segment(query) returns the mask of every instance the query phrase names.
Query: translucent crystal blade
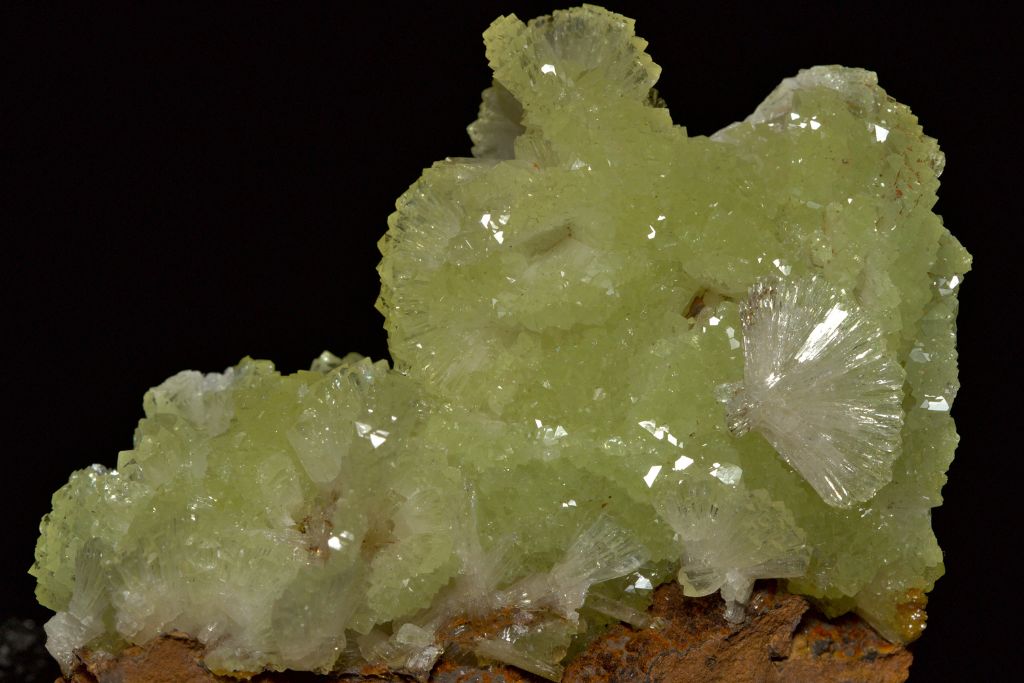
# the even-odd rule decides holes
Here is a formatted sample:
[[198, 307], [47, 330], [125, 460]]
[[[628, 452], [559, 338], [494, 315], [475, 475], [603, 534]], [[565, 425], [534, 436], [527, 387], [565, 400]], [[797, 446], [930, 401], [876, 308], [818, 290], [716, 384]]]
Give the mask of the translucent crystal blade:
[[796, 577], [806, 572], [810, 554], [805, 535], [796, 524], [790, 511], [781, 503], [772, 500], [764, 490], [749, 492], [742, 483], [728, 484], [709, 478], [696, 481], [686, 480], [677, 490], [667, 493], [658, 506], [659, 512], [675, 532], [681, 551], [679, 579], [687, 596], [704, 596], [721, 589], [729, 617], [741, 618], [744, 610], [729, 606], [745, 604], [755, 579]]

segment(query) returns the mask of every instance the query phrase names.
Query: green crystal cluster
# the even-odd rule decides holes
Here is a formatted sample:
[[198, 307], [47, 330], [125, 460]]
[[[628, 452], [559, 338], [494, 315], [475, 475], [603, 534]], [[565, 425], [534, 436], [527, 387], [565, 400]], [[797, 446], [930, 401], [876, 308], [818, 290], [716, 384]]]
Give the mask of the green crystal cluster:
[[923, 597], [944, 570], [930, 523], [958, 439], [949, 412], [957, 387], [955, 337], [956, 293], [971, 258], [932, 211], [944, 157], [908, 109], [885, 94], [870, 71], [819, 66], [784, 81], [749, 118], [710, 137], [688, 136], [653, 89], [659, 73], [629, 19], [588, 5], [531, 21], [500, 17], [484, 34], [494, 80], [470, 129], [474, 157], [438, 161], [399, 200], [381, 244], [380, 299], [395, 365], [324, 353], [309, 371], [281, 376], [269, 362], [246, 360], [222, 374], [179, 373], [148, 393], [132, 450], [121, 453], [115, 471], [97, 465], [73, 474], [44, 518], [33, 567], [40, 602], [58, 612], [47, 625], [50, 651], [66, 665], [81, 646], [111, 650], [177, 629], [203, 641], [211, 669], [242, 673], [268, 669], [337, 670], [362, 661], [423, 675], [443, 651], [452, 620], [510, 621], [475, 640], [475, 652], [554, 678], [571, 641], [611, 618], [640, 624], [652, 587], [676, 574], [690, 596], [722, 591], [728, 618], [740, 621], [753, 579], [780, 578], [833, 614], [856, 610], [891, 640], [912, 641], [924, 626]]

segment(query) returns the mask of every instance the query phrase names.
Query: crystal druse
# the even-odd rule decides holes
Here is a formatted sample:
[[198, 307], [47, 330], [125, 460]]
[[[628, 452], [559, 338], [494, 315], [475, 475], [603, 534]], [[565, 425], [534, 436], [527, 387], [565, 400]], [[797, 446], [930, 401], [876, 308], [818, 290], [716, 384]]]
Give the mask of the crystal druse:
[[930, 520], [958, 439], [949, 410], [958, 386], [955, 341], [957, 290], [971, 258], [932, 211], [944, 157], [908, 109], [885, 94], [870, 71], [818, 66], [785, 80], [750, 117], [709, 137], [686, 135], [653, 88], [659, 72], [628, 19], [589, 5], [525, 23], [512, 16], [500, 18], [484, 34], [494, 80], [469, 131], [475, 156], [438, 161], [399, 200], [381, 245], [381, 298], [394, 363], [324, 353], [307, 372], [281, 376], [269, 362], [247, 359], [222, 374], [180, 373], [147, 393], [133, 449], [120, 454], [115, 471], [98, 465], [72, 474], [43, 521], [33, 568], [39, 601], [57, 612], [47, 626], [50, 652], [67, 667], [77, 647], [111, 651], [176, 630], [204, 642], [208, 667], [241, 674], [267, 669], [335, 670], [370, 662], [423, 676], [456, 632], [474, 623], [473, 651], [555, 679], [565, 654], [609, 620], [643, 624], [652, 587], [676, 575], [689, 596], [721, 591], [726, 618], [741, 621], [754, 579], [779, 578], [833, 615], [855, 610], [892, 641], [912, 641], [924, 627], [924, 596], [944, 570]]

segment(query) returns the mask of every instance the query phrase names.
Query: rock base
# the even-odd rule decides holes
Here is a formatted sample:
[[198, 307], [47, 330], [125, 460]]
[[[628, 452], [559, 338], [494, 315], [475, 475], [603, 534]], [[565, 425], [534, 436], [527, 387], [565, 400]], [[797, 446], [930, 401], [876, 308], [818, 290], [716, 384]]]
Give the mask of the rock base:
[[[590, 683], [638, 681], [656, 683], [712, 682], [749, 683], [901, 683], [907, 679], [912, 658], [909, 650], [885, 641], [857, 616], [846, 616], [830, 621], [815, 613], [804, 598], [775, 590], [772, 586], [759, 587], [752, 596], [746, 621], [734, 625], [724, 621], [720, 597], [686, 598], [676, 583], [658, 587], [651, 609], [654, 627], [642, 630], [623, 625], [612, 627], [569, 663], [562, 679], [564, 683]], [[141, 645], [127, 648], [115, 657], [81, 651], [70, 677], [57, 683], [230, 683], [238, 679], [213, 674], [202, 665], [203, 646], [185, 634], [168, 634]], [[432, 683], [536, 683], [543, 679], [501, 665], [441, 659], [429, 678]], [[397, 673], [367, 669], [337, 675], [318, 675], [305, 672], [261, 673], [249, 679], [255, 683], [329, 683], [412, 680]]]

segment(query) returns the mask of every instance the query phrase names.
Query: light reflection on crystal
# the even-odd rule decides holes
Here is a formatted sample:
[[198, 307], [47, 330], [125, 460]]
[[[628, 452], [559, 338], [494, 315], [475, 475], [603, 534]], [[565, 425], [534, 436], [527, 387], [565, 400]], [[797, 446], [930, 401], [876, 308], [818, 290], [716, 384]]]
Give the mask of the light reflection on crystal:
[[919, 345], [916, 345], [911, 351], [909, 355], [910, 360], [919, 363], [923, 363], [931, 361], [932, 357], [932, 354], [924, 351]]
[[735, 329], [730, 326], [725, 329], [729, 342], [730, 349], [734, 350], [739, 348], [740, 344], [739, 340], [735, 338]]
[[792, 268], [779, 258], [775, 258], [772, 262], [776, 267], [784, 276], [788, 276], [790, 273]]
[[663, 425], [658, 425], [652, 420], [643, 420], [637, 424], [654, 436], [657, 440], [664, 440], [674, 446], [682, 448], [683, 444], [670, 432], [667, 426]]
[[649, 591], [653, 589], [653, 584], [650, 578], [640, 574], [635, 582], [629, 584], [624, 590], [628, 593], [634, 593], [640, 591]]
[[354, 425], [359, 436], [366, 438], [370, 441], [372, 446], [376, 449], [385, 442], [390, 434], [388, 430], [376, 429], [366, 423], [356, 421]]
[[835, 342], [838, 328], [848, 316], [848, 312], [842, 309], [840, 305], [836, 304], [827, 313], [824, 321], [815, 326], [796, 355], [796, 361], [805, 362], [819, 357], [826, 346]]
[[673, 465], [673, 471], [682, 471], [684, 470], [694, 463], [694, 460], [684, 455], [680, 455], [676, 460]]
[[951, 409], [949, 403], [945, 397], [940, 396], [933, 399], [927, 398], [923, 401], [920, 407], [924, 408], [930, 411], [947, 412]]
[[951, 278], [937, 278], [935, 282], [941, 296], [947, 296], [953, 293], [962, 281], [962, 276], [953, 275]]
[[534, 422], [537, 428], [540, 430], [542, 442], [546, 445], [552, 445], [563, 438], [568, 435], [567, 430], [560, 424], [553, 427], [549, 425], [545, 426], [540, 419], [535, 419]]
[[507, 225], [510, 217], [508, 214], [499, 215], [497, 225], [492, 219], [492, 214], [488, 212], [482, 215], [479, 221], [482, 226], [491, 232], [492, 236], [498, 244], [503, 244], [504, 236], [503, 226]]
[[648, 472], [643, 478], [644, 482], [647, 484], [648, 488], [652, 487], [655, 480], [659, 474], [663, 467], [659, 465], [655, 465], [650, 468]]
[[715, 462], [709, 472], [714, 477], [723, 483], [732, 486], [739, 482], [742, 477], [743, 470], [739, 466], [726, 463], [724, 464]]

